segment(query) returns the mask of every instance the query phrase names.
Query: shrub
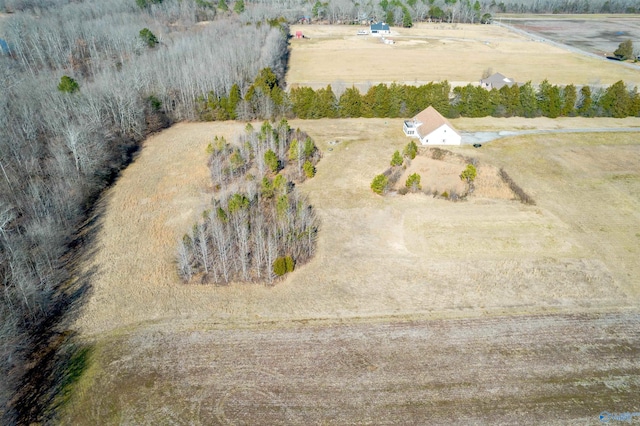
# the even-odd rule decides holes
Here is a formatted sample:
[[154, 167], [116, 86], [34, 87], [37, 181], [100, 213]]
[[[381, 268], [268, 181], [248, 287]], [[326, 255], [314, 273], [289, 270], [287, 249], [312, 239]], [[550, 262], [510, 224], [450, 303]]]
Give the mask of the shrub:
[[420, 184], [421, 178], [420, 174], [414, 173], [407, 178], [405, 185], [406, 188], [411, 190], [411, 191], [415, 192], [421, 189], [422, 188]]
[[158, 42], [158, 41], [155, 35], [147, 28], [143, 28], [140, 32], [139, 35], [140, 37], [148, 47], [153, 48]]
[[388, 179], [385, 175], [381, 174], [376, 176], [373, 180], [371, 184], [371, 189], [376, 193], [380, 195], [381, 195], [386, 191], [388, 184]]
[[315, 173], [315, 168], [311, 162], [307, 160], [304, 164], [303, 167], [304, 172], [307, 178], [311, 178], [314, 177]]
[[410, 159], [414, 159], [416, 157], [418, 150], [418, 148], [414, 141], [411, 141], [404, 149], [403, 154]]
[[435, 160], [441, 160], [446, 156], [447, 152], [447, 151], [440, 148], [434, 147], [435, 148], [431, 148], [431, 158]]
[[280, 164], [280, 163], [277, 156], [272, 150], [268, 150], [264, 155], [264, 159], [265, 163], [267, 166], [271, 171], [271, 172], [275, 173], [279, 170]]
[[470, 183], [474, 181], [477, 175], [477, 171], [474, 165], [472, 164], [468, 164], [466, 168], [461, 174], [460, 176], [461, 180], [465, 181], [470, 184]]
[[66, 93], [73, 93], [79, 90], [79, 86], [78, 84], [74, 79], [66, 75], [62, 77], [61, 78], [60, 82], [57, 87], [59, 91]]
[[522, 203], [530, 205], [535, 205], [535, 200], [531, 197], [520, 187], [515, 182], [506, 172], [502, 167], [499, 172], [501, 179], [508, 185], [511, 190]]
[[448, 199], [449, 197], [449, 193], [446, 191], [444, 191], [441, 195], [443, 198]]
[[291, 256], [287, 256], [283, 257], [279, 257], [274, 261], [273, 266], [273, 272], [278, 276], [282, 276], [289, 272], [291, 272], [295, 269], [295, 264]]
[[403, 162], [403, 159], [399, 151], [395, 151], [392, 157], [391, 162], [391, 166], [401, 166]]

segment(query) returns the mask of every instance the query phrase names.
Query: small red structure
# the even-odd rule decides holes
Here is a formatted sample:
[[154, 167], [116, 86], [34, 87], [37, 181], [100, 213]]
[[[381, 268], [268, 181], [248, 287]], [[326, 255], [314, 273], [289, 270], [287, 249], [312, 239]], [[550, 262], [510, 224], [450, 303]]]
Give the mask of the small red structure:
[[304, 37], [302, 31], [296, 31], [295, 37], [298, 39], [302, 39]]

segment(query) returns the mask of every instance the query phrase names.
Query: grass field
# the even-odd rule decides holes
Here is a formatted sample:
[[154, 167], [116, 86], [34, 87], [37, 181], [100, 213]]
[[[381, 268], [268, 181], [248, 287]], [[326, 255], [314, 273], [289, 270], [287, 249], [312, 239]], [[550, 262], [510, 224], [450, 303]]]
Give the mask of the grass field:
[[485, 25], [420, 23], [409, 29], [393, 28], [389, 38], [396, 42], [392, 45], [383, 44], [377, 37], [355, 35], [358, 30], [367, 27], [353, 26], [309, 25], [291, 26], [291, 32], [302, 31], [308, 39], [291, 39], [290, 69], [286, 78], [289, 87], [306, 86], [317, 88], [331, 84], [336, 93], [353, 85], [364, 91], [372, 84], [396, 82], [407, 84], [422, 84], [432, 81], [446, 80], [455, 85], [478, 82], [485, 70], [491, 69], [523, 83], [529, 81], [536, 84], [547, 78], [552, 84], [611, 84], [621, 80], [634, 85], [640, 84], [640, 72], [613, 62], [589, 57], [517, 34], [496, 25]]
[[[94, 273], [92, 293], [75, 325], [93, 360], [65, 413], [65, 422], [82, 424], [166, 424], [296, 424], [393, 423], [408, 418], [420, 423], [428, 412], [438, 421], [495, 421], [540, 424], [541, 420], [589, 421], [603, 410], [638, 411], [638, 330], [640, 219], [640, 146], [637, 134], [536, 135], [495, 141], [478, 150], [468, 147], [453, 148], [455, 152], [478, 158], [482, 167], [503, 167], [537, 201], [534, 207], [488, 193], [459, 204], [418, 194], [380, 198], [368, 189], [373, 176], [388, 167], [392, 153], [406, 144], [401, 120], [349, 119], [290, 122], [310, 134], [324, 154], [315, 177], [301, 185], [322, 219], [316, 258], [273, 287], [237, 284], [222, 287], [180, 284], [173, 263], [177, 240], [187, 231], [211, 198], [204, 147], [218, 134], [230, 139], [245, 128], [241, 123], [181, 123], [147, 140], [138, 158], [104, 196], [95, 249], [85, 268]], [[576, 119], [498, 119], [493, 130], [556, 127], [640, 126], [640, 120]], [[484, 130], [491, 120], [452, 120], [461, 131]]]

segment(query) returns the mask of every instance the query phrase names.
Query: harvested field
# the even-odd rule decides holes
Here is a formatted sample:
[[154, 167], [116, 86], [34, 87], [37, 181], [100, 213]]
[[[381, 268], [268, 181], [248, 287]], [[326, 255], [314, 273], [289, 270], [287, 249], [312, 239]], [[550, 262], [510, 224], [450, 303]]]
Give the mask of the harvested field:
[[508, 76], [519, 82], [531, 81], [536, 84], [547, 78], [552, 84], [611, 84], [621, 80], [631, 84], [640, 84], [640, 73], [621, 64], [591, 57], [518, 34], [496, 25], [487, 25], [419, 23], [412, 28], [393, 28], [389, 38], [396, 42], [392, 45], [383, 44], [378, 37], [356, 35], [359, 26], [304, 25], [291, 27], [291, 33], [300, 30], [310, 39], [292, 39], [290, 65], [286, 80], [289, 87], [304, 86], [319, 88], [331, 84], [335, 92], [339, 94], [347, 87], [355, 86], [365, 91], [372, 85], [382, 83], [424, 84], [431, 81], [448, 81], [454, 85], [478, 82], [485, 70], [490, 69]]
[[598, 424], [599, 412], [640, 412], [640, 316], [635, 313], [598, 315], [527, 316], [426, 321], [334, 324], [290, 324], [284, 328], [264, 324], [255, 329], [235, 329], [203, 328], [174, 332], [157, 325], [103, 341], [94, 350], [94, 362], [104, 365], [106, 370], [91, 372], [95, 380], [69, 408], [70, 414], [62, 420], [64, 424], [139, 425], [176, 424], [207, 425], [277, 425], [518, 424]]
[[[458, 154], [477, 157], [482, 167], [503, 167], [536, 201], [536, 207], [489, 195], [455, 203], [420, 194], [380, 198], [368, 188], [372, 178], [388, 166], [392, 153], [409, 143], [402, 133], [402, 120], [352, 119], [342, 120], [291, 121], [291, 126], [307, 131], [324, 153], [315, 177], [299, 187], [308, 194], [322, 221], [316, 258], [272, 287], [242, 284], [224, 286], [182, 285], [174, 266], [176, 244], [211, 199], [205, 148], [215, 135], [231, 138], [244, 129], [241, 123], [182, 123], [148, 139], [138, 157], [101, 200], [100, 228], [86, 270], [93, 272], [91, 296], [76, 324], [82, 343], [91, 348], [92, 361], [63, 415], [65, 424], [256, 424], [396, 424], [408, 418], [419, 424], [429, 418], [435, 423], [519, 423], [596, 422], [598, 412], [638, 411], [639, 300], [640, 192], [640, 148], [636, 134], [533, 135], [491, 142], [478, 150], [471, 147], [447, 148]], [[545, 128], [549, 120], [497, 120], [500, 126]], [[487, 120], [451, 120], [462, 131], [482, 130]], [[594, 128], [614, 123], [639, 126], [640, 120], [616, 121], [593, 119]], [[553, 126], [584, 126], [574, 119], [553, 121]]]
[[636, 42], [640, 39], [640, 15], [609, 16], [605, 15], [571, 15], [555, 16], [536, 15], [523, 17], [507, 16], [499, 21], [534, 34], [538, 34], [544, 38], [593, 53], [600, 56], [611, 55], [621, 42], [630, 39]]

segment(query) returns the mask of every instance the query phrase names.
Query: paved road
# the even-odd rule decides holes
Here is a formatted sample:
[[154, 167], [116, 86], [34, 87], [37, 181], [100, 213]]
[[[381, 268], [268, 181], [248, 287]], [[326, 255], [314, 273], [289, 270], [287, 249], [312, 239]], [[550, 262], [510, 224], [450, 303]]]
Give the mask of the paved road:
[[506, 137], [534, 134], [578, 133], [591, 133], [636, 132], [640, 132], [640, 127], [624, 127], [622, 128], [586, 128], [564, 129], [540, 129], [513, 131], [483, 132], [462, 132], [462, 144], [472, 144], [479, 143], [483, 144], [494, 140]]

